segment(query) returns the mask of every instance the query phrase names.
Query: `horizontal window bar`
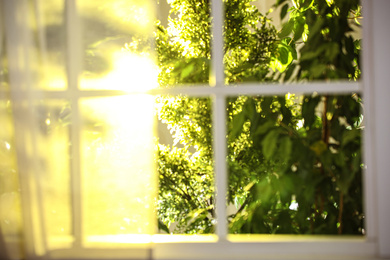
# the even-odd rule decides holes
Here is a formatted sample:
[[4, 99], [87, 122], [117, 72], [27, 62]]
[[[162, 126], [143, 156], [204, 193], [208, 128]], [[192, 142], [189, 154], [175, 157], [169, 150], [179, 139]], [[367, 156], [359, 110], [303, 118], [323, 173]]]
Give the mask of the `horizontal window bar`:
[[[194, 85], [173, 87], [161, 89], [156, 89], [144, 91], [131, 91], [131, 92], [120, 90], [77, 90], [55, 91], [33, 90], [35, 91], [21, 91], [16, 93], [15, 97], [18, 99], [24, 99], [28, 97], [36, 99], [49, 98], [57, 99], [58, 98], [70, 98], [78, 97], [82, 98], [89, 97], [97, 97], [139, 94], [163, 95], [167, 94], [174, 95], [204, 96], [217, 95], [231, 96], [238, 95], [274, 95], [283, 94], [290, 92], [303, 94], [316, 92], [319, 94], [343, 94], [357, 92], [362, 92], [363, 88], [361, 82], [332, 82], [328, 83], [322, 82], [312, 82], [310, 83], [299, 83], [281, 84], [277, 83], [269, 84], [258, 84], [254, 83], [231, 85], [219, 88], [211, 87], [207, 85]], [[4, 91], [0, 91], [0, 96], [6, 96]]]
[[265, 84], [247, 83], [235, 85], [230, 85], [220, 88], [193, 86], [185, 86], [163, 89], [157, 89], [149, 91], [150, 94], [163, 94], [180, 95], [180, 94], [192, 96], [198, 96], [221, 95], [229, 96], [244, 95], [273, 95], [284, 94], [288, 92], [299, 93], [301, 94], [317, 92], [319, 94], [343, 94], [357, 92], [362, 92], [363, 88], [361, 82], [333, 82], [329, 83], [321, 82], [312, 82], [310, 83], [300, 83], [282, 84], [278, 83], [270, 84]]

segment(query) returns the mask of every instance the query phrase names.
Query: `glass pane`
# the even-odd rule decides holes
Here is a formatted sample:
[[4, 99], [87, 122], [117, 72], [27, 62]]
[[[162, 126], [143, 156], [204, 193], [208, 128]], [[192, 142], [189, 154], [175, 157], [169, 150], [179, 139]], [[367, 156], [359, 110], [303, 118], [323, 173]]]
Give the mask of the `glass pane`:
[[345, 4], [338, 1], [282, 1], [264, 0], [256, 1], [244, 0], [238, 4], [234, 1], [225, 1], [226, 16], [225, 21], [225, 55], [224, 60], [225, 66], [226, 84], [233, 84], [243, 82], [285, 82], [325, 80], [356, 80], [360, 78], [360, 49], [361, 29], [360, 25], [361, 19], [361, 6], [356, 1]]
[[[1, 126], [0, 137], [0, 234], [7, 246], [6, 250], [9, 258], [16, 259], [22, 258], [21, 252], [22, 228], [21, 203], [20, 198], [20, 188], [16, 156], [14, 129], [13, 120], [11, 112], [11, 102], [8, 100], [0, 99], [0, 122]], [[0, 256], [3, 256], [4, 252], [0, 252]]]
[[39, 52], [39, 57], [37, 61], [41, 63], [38, 68], [40, 77], [38, 87], [47, 90], [65, 90], [67, 87], [67, 80], [66, 75], [67, 71], [66, 67], [67, 61], [66, 31], [65, 18], [65, 1], [61, 0], [55, 0], [51, 1], [34, 1], [34, 8], [32, 11], [35, 15], [35, 22], [37, 27], [35, 36], [37, 48]]
[[155, 233], [156, 229], [155, 203], [157, 179], [155, 161], [155, 130], [154, 105], [153, 97], [146, 95], [134, 95], [130, 96], [84, 99], [80, 101], [82, 123], [81, 140], [81, 151], [82, 195], [84, 232], [86, 236], [86, 242], [128, 242], [139, 243], [142, 238], [131, 239], [131, 235], [149, 235]]
[[47, 236], [47, 245], [49, 249], [63, 248], [71, 246], [72, 238], [71, 208], [70, 175], [70, 140], [69, 135], [70, 115], [71, 111], [69, 102], [62, 100], [46, 100], [35, 103], [34, 120], [37, 127], [32, 142], [36, 144], [35, 152], [36, 168], [36, 176], [40, 176], [36, 180], [36, 192], [38, 200], [42, 200], [43, 208], [44, 210], [42, 218], [45, 224], [44, 230]]
[[0, 22], [0, 91], [8, 90], [9, 88], [8, 75], [8, 71], [6, 55], [5, 38], [5, 29], [3, 25], [4, 24]]
[[[29, 88], [43, 90], [64, 90], [67, 84], [66, 79], [66, 46], [64, 17], [64, 0], [55, 0], [51, 1], [41, 1], [13, 2], [9, 5], [4, 5], [4, 12], [8, 12], [9, 17], [0, 23], [0, 34], [7, 32], [9, 35], [1, 35], [0, 52], [0, 78], [8, 77], [9, 71], [4, 67], [9, 66], [12, 68], [11, 74], [19, 73], [22, 75], [15, 75], [13, 80], [18, 81], [14, 87], [25, 90]], [[1, 85], [0, 90], [6, 86]], [[12, 14], [13, 10], [18, 14]]]
[[214, 233], [215, 225], [214, 167], [213, 162], [213, 151], [211, 141], [211, 100], [207, 98], [197, 98], [164, 96], [157, 99], [157, 112], [160, 120], [158, 169], [159, 173], [159, 194], [157, 208], [157, 212], [159, 220], [159, 232], [175, 234], [207, 234]]
[[155, 18], [154, 1], [130, 1], [126, 0], [110, 1], [98, 0], [100, 1], [78, 1], [78, 7], [82, 25], [82, 41], [84, 54], [83, 59], [83, 71], [81, 75], [80, 84], [80, 89], [108, 89], [134, 91], [147, 90], [156, 87], [156, 80], [157, 72], [155, 65], [153, 43], [153, 35]]
[[[170, 12], [168, 23], [166, 22], [167, 18], [161, 10], [160, 21], [159, 20], [156, 36], [156, 45], [159, 61], [159, 84], [162, 88], [179, 84], [194, 85], [195, 83], [208, 85], [209, 81], [211, 42], [211, 32], [210, 1], [204, 0], [200, 1], [187, 1], [183, 2], [177, 1], [168, 1]], [[167, 7], [160, 1], [159, 7], [163, 10]], [[205, 85], [195, 85], [199, 87]]]
[[[9, 55], [17, 55], [17, 59], [11, 60], [4, 59], [15, 70], [14, 73], [22, 73], [29, 80], [20, 81], [17, 86], [22, 89], [32, 88], [43, 90], [62, 90], [66, 89], [66, 44], [64, 18], [64, 1], [60, 0], [55, 0], [51, 1], [33, 1], [27, 5], [23, 5], [23, 3], [14, 3], [18, 11], [18, 16], [22, 17], [17, 22], [19, 28], [13, 28], [8, 23], [9, 37], [13, 37], [14, 41], [7, 46]], [[18, 30], [18, 34], [12, 36], [12, 30]]]
[[[1, 220], [1, 228], [5, 234], [6, 243], [11, 246], [9, 252], [11, 256], [23, 252], [24, 245], [16, 244], [23, 242], [34, 246], [38, 255], [44, 255], [46, 248], [52, 249], [68, 247], [71, 245], [71, 227], [69, 165], [69, 109], [68, 102], [62, 100], [42, 101], [35, 101], [29, 106], [27, 101], [14, 102], [11, 109], [11, 102], [1, 102], [0, 117], [3, 127], [0, 137], [0, 156], [2, 157], [0, 170]], [[16, 128], [14, 128], [12, 122], [11, 110], [17, 121]], [[23, 206], [23, 221], [24, 229], [22, 229], [21, 206]], [[26, 233], [22, 237], [22, 231]], [[16, 161], [16, 154], [19, 156]], [[29, 229], [25, 229], [28, 224]]]
[[14, 127], [14, 123], [12, 111], [12, 104], [10, 99], [9, 84], [8, 65], [5, 41], [5, 27], [2, 20], [0, 23], [0, 124], [1, 128], [0, 133], [0, 259], [20, 259], [24, 257], [21, 250], [22, 246], [22, 219], [20, 186], [16, 156], [15, 134]]
[[228, 139], [229, 185], [228, 201], [229, 205], [229, 230], [231, 234], [336, 234], [360, 235], [364, 234], [362, 190], [362, 178], [361, 137], [364, 126], [360, 96], [356, 94], [339, 96], [331, 95], [321, 96], [315, 93], [311, 95], [296, 95], [289, 93], [284, 96], [242, 96], [228, 99], [229, 120], [228, 125], [229, 132]]

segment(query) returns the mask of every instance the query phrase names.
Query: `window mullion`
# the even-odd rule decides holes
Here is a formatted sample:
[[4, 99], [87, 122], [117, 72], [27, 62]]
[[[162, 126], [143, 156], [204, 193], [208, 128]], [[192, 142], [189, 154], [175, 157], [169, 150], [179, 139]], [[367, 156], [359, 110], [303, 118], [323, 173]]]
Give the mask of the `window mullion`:
[[224, 14], [224, 10], [222, 0], [212, 0], [211, 3], [212, 27], [211, 50], [211, 60], [212, 68], [210, 78], [210, 85], [218, 87], [223, 87], [224, 81], [224, 70], [223, 61], [224, 51], [223, 30]]
[[[372, 144], [374, 139], [372, 127], [366, 127], [363, 132], [364, 156], [364, 160], [366, 165], [365, 174], [363, 175], [364, 195], [365, 226], [367, 239], [372, 240], [376, 239], [378, 231], [377, 221], [375, 215], [378, 210], [377, 199], [374, 192], [366, 192], [374, 187], [377, 180], [375, 174], [376, 170], [374, 162], [375, 154], [375, 149], [373, 149]], [[372, 17], [372, 5], [367, 1], [363, 1], [363, 15], [368, 18], [363, 19], [363, 39], [364, 52], [362, 52], [364, 90], [363, 94], [364, 106], [364, 115], [365, 125], [370, 126], [373, 124], [375, 116], [372, 112], [373, 108], [372, 95], [368, 90], [372, 88], [373, 82], [372, 76], [373, 74], [373, 46], [372, 48], [373, 31], [372, 20], [369, 18]]]
[[390, 162], [388, 158], [388, 151], [390, 144], [390, 140], [388, 134], [388, 130], [390, 123], [390, 118], [388, 114], [390, 107], [388, 99], [390, 92], [389, 86], [390, 76], [388, 72], [388, 62], [390, 59], [390, 54], [388, 50], [388, 43], [390, 39], [390, 33], [386, 29], [390, 24], [388, 13], [390, 2], [385, 0], [376, 0], [374, 1], [363, 1], [363, 7], [365, 24], [364, 25], [364, 49], [363, 54], [364, 62], [363, 73], [365, 85], [365, 99], [368, 103], [367, 107], [368, 111], [368, 121], [367, 126], [368, 130], [365, 135], [365, 142], [366, 146], [371, 145], [370, 150], [366, 150], [366, 157], [368, 152], [370, 153], [368, 169], [364, 182], [366, 187], [365, 200], [365, 210], [367, 217], [367, 228], [375, 229], [372, 231], [368, 230], [368, 237], [378, 241], [378, 255], [382, 257], [390, 257], [390, 225], [389, 221], [390, 215], [390, 204], [387, 202], [390, 195], [389, 185], [390, 181], [389, 174]]
[[78, 79], [80, 70], [81, 58], [81, 48], [80, 27], [80, 23], [77, 11], [76, 0], [66, 0], [65, 3], [66, 21], [67, 48], [67, 70], [68, 88], [73, 95], [71, 95], [72, 122], [70, 131], [71, 151], [70, 149], [71, 159], [71, 182], [72, 220], [74, 240], [74, 247], [82, 247], [82, 240], [83, 236], [82, 227], [83, 214], [82, 205], [82, 181], [80, 161], [80, 125], [79, 110]]
[[225, 240], [227, 235], [226, 203], [227, 183], [226, 147], [226, 118], [225, 95], [215, 95], [213, 102], [213, 145], [214, 149], [215, 171], [216, 193], [216, 205], [217, 227], [217, 233], [219, 240]]
[[[225, 96], [222, 91], [221, 93], [216, 92], [213, 96], [213, 144], [214, 150], [215, 170], [216, 192], [216, 210], [217, 226], [216, 233], [220, 241], [226, 240], [227, 234], [226, 205], [227, 179], [226, 152], [226, 112]], [[210, 78], [210, 84], [217, 88], [224, 88], [223, 43], [223, 29], [224, 13], [222, 0], [211, 0], [212, 20], [212, 49], [211, 56], [212, 68]]]

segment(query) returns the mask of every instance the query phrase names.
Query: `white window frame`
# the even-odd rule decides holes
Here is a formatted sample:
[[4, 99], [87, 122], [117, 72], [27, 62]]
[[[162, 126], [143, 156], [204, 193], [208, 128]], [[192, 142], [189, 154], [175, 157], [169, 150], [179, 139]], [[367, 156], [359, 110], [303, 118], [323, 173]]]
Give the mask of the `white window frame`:
[[[213, 142], [215, 160], [216, 188], [217, 242], [188, 243], [176, 242], [155, 242], [150, 253], [150, 259], [340, 259], [383, 259], [390, 256], [390, 190], [390, 162], [388, 155], [390, 144], [389, 132], [390, 122], [390, 101], [390, 87], [386, 87], [390, 80], [390, 74], [386, 66], [390, 58], [388, 49], [390, 21], [389, 17], [390, 1], [384, 0], [362, 0], [363, 10], [363, 79], [358, 82], [321, 82], [301, 84], [245, 84], [233, 86], [224, 86], [222, 26], [224, 14], [222, 0], [211, 0], [213, 21], [212, 34], [212, 82], [211, 86], [177, 88], [149, 91], [152, 95], [169, 94], [185, 94], [191, 96], [211, 97], [213, 101]], [[363, 94], [366, 125], [364, 133], [364, 158], [367, 168], [363, 174], [366, 236], [362, 237], [312, 236], [261, 236], [259, 241], [255, 240], [248, 242], [229, 242], [225, 205], [227, 186], [226, 145], [225, 135], [220, 133], [226, 133], [226, 97], [234, 95], [271, 95], [284, 94], [288, 92], [308, 94], [315, 92], [322, 94], [341, 94], [357, 92]], [[79, 90], [77, 86], [80, 60], [80, 28], [74, 0], [66, 0], [67, 11], [68, 55], [68, 89], [61, 91], [36, 91], [28, 90], [31, 97], [70, 99], [72, 104], [72, 132], [76, 133], [80, 131], [78, 100], [83, 97], [102, 97], [129, 94], [119, 91], [89, 91]], [[57, 252], [48, 256], [53, 258], [70, 259], [82, 257], [107, 259], [126, 258], [132, 255], [132, 250], [87, 250], [82, 248], [82, 208], [79, 189], [81, 189], [79, 151], [80, 140], [74, 133], [71, 139], [73, 156], [71, 177], [73, 190], [72, 199], [74, 234], [75, 241], [72, 249]], [[19, 62], [24, 59], [21, 47], [29, 45], [29, 39], [25, 37], [27, 28], [21, 18], [28, 0], [1, 0], [5, 19], [8, 58], [13, 62]], [[23, 92], [17, 87], [24, 84], [28, 86], [28, 71], [14, 71], [10, 70], [11, 97], [14, 101], [24, 97]], [[24, 213], [25, 229], [25, 241], [33, 241], [33, 231], [29, 222], [29, 216]], [[36, 258], [37, 254], [32, 243], [25, 243], [26, 257]], [[23, 207], [28, 209], [28, 193], [24, 192], [27, 184], [21, 179]], [[26, 118], [15, 111], [15, 121]], [[24, 60], [27, 69], [32, 61]], [[22, 160], [18, 168], [25, 167]], [[23, 157], [23, 152], [19, 151], [18, 156]]]

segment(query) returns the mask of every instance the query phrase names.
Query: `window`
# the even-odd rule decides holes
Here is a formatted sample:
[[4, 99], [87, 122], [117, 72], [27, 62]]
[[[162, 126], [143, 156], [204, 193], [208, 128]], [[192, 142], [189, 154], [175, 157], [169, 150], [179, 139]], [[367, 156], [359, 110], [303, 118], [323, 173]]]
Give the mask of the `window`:
[[[101, 64], [103, 68], [94, 68], [82, 75], [80, 84], [77, 80], [83, 55], [78, 51], [81, 44], [79, 13], [82, 9], [73, 0], [44, 2], [40, 1], [14, 0], [16, 1], [0, 1], [3, 13], [2, 39], [6, 41], [6, 52], [9, 70], [9, 86], [5, 80], [0, 90], [0, 118], [9, 124], [1, 137], [16, 133], [16, 150], [22, 195], [24, 246], [26, 258], [75, 259], [79, 258], [122, 259], [265, 259], [326, 258], [343, 259], [347, 257], [369, 259], [376, 257], [389, 257], [390, 229], [388, 222], [390, 209], [386, 200], [390, 195], [387, 187], [389, 183], [388, 170], [390, 166], [386, 156], [387, 149], [390, 145], [387, 135], [389, 102], [385, 99], [390, 94], [386, 84], [389, 80], [385, 62], [390, 59], [386, 44], [390, 37], [385, 28], [390, 23], [386, 12], [389, 8], [389, 3], [383, 0], [363, 1], [364, 21], [364, 79], [360, 82], [325, 82], [301, 84], [285, 84], [278, 86], [263, 84], [243, 84], [239, 87], [225, 86], [223, 66], [223, 8], [222, 1], [212, 0], [213, 31], [212, 58], [212, 86], [174, 88], [170, 89], [152, 89], [140, 94], [136, 88], [129, 93], [120, 88], [110, 89], [95, 87], [92, 72], [104, 70], [104, 59], [91, 65]], [[227, 183], [226, 146], [226, 121], [226, 97], [240, 95], [283, 95], [289, 92], [340, 94], [358, 92], [363, 93], [366, 103], [365, 160], [368, 166], [364, 176], [365, 191], [364, 195], [367, 233], [364, 237], [340, 237], [260, 236], [256, 239], [234, 241], [228, 237], [225, 196]], [[101, 212], [86, 209], [85, 203], [97, 203], [88, 199], [88, 193], [96, 199], [94, 187], [104, 188], [112, 180], [79, 174], [85, 167], [97, 168], [103, 177], [110, 169], [104, 161], [114, 162], [112, 167], [121, 167], [121, 160], [130, 160], [135, 168], [139, 164], [147, 167], [153, 159], [149, 157], [145, 162], [133, 161], [134, 153], [129, 147], [139, 147], [135, 152], [150, 155], [152, 142], [147, 138], [140, 143], [130, 139], [118, 145], [124, 158], [111, 158], [103, 143], [88, 143], [88, 135], [102, 135], [100, 120], [108, 113], [111, 133], [101, 139], [110, 142], [115, 142], [116, 131], [142, 131], [137, 136], [152, 136], [151, 120], [134, 116], [133, 120], [144, 126], [143, 130], [136, 129], [110, 116], [123, 109], [133, 109], [131, 102], [141, 101], [150, 115], [148, 108], [150, 94], [155, 95], [165, 94], [209, 97], [212, 101], [213, 140], [217, 196], [216, 201], [217, 230], [215, 236], [207, 237], [192, 236], [187, 239], [163, 236], [149, 236], [153, 210], [141, 206], [150, 205], [155, 191], [153, 176], [145, 174], [137, 183], [142, 183], [146, 190], [138, 191], [138, 185], [131, 186], [131, 192], [142, 193], [133, 204], [144, 213], [138, 216], [143, 225], [129, 225], [137, 243], [129, 236], [103, 237], [111, 232], [99, 231], [99, 222], [103, 219], [115, 228], [120, 228], [110, 214], [89, 221]], [[35, 70], [39, 55], [30, 48], [37, 44], [41, 50], [45, 47], [40, 38], [31, 38], [31, 31], [37, 30], [39, 37], [39, 19], [42, 6], [50, 6], [46, 19], [52, 19], [58, 27], [53, 26], [50, 32], [66, 41], [67, 54], [57, 51], [57, 57], [45, 57], [57, 61], [58, 77], [63, 80], [55, 83], [34, 85], [36, 77]], [[45, 223], [54, 212], [45, 213], [42, 205], [48, 198], [40, 185], [54, 176], [43, 176], [45, 166], [53, 172], [70, 172], [71, 174], [58, 176], [53, 182], [56, 186], [50, 196], [58, 196], [63, 207], [61, 214], [65, 216], [58, 225], [65, 230], [45, 230]], [[49, 137], [58, 140], [50, 150], [41, 151], [37, 143], [50, 143]], [[149, 67], [147, 60], [140, 57], [129, 57], [137, 59], [139, 67], [143, 70]], [[83, 164], [83, 156], [95, 159], [92, 165]], [[8, 245], [12, 238], [18, 238], [19, 232], [4, 237]], [[30, 16], [28, 10], [36, 10], [35, 20], [22, 19]], [[102, 50], [92, 49], [90, 58], [99, 59], [97, 52]], [[62, 26], [66, 27], [67, 37], [55, 29]], [[132, 66], [125, 60], [118, 59], [120, 66]], [[61, 20], [59, 15], [51, 16], [56, 8], [65, 18]], [[114, 201], [105, 198], [96, 202], [110, 204]], [[132, 83], [145, 84], [145, 77], [139, 83], [135, 74]], [[16, 162], [8, 159], [13, 156], [8, 154], [7, 163], [15, 167]], [[9, 141], [0, 144], [11, 152]], [[5, 60], [4, 47], [0, 46], [3, 65]], [[52, 159], [49, 163], [38, 159], [42, 156]], [[70, 156], [62, 158], [58, 156], [57, 151]], [[134, 13], [144, 16], [140, 7]], [[88, 145], [95, 145], [93, 152], [89, 152]], [[70, 183], [71, 190], [64, 188], [64, 183]], [[11, 99], [13, 117], [9, 115]], [[122, 12], [119, 0], [117, 12]], [[116, 178], [120, 184], [122, 178], [119, 174]], [[130, 98], [124, 102], [120, 101], [122, 97]], [[133, 193], [120, 195], [131, 197]], [[36, 121], [41, 122], [35, 130]], [[14, 218], [15, 224], [22, 221]], [[117, 209], [121, 205], [112, 205]], [[56, 236], [59, 232], [65, 236]]]

